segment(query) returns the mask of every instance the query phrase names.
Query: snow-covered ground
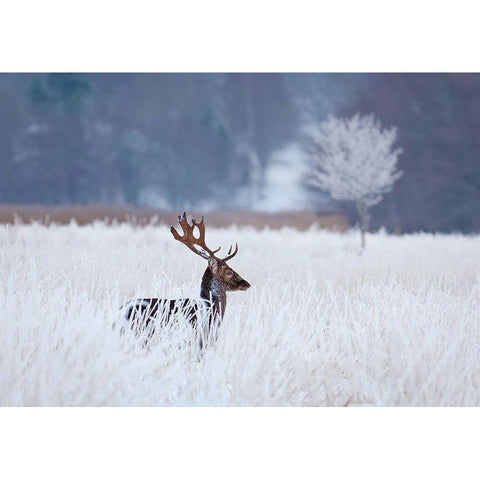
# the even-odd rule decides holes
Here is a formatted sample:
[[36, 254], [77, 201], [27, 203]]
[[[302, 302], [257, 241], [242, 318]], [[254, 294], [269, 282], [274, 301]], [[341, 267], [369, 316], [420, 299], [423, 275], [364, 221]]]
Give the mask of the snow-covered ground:
[[167, 227], [136, 228], [129, 225], [107, 227], [100, 223], [88, 226], [0, 226], [0, 405], [181, 405], [236, 406], [451, 405], [480, 405], [480, 237], [453, 235], [368, 236], [366, 254], [358, 256], [359, 233], [340, 234], [314, 230], [300, 233], [290, 229], [260, 232], [249, 228], [217, 230], [207, 228], [207, 243], [214, 247], [239, 242], [239, 252], [230, 265], [253, 285], [249, 291], [231, 293], [217, 343], [197, 362], [194, 347], [187, 344], [192, 332], [182, 325], [158, 333], [149, 350], [142, 350], [130, 336], [120, 337], [112, 326], [124, 301], [135, 296], [197, 296], [205, 261], [174, 240]]

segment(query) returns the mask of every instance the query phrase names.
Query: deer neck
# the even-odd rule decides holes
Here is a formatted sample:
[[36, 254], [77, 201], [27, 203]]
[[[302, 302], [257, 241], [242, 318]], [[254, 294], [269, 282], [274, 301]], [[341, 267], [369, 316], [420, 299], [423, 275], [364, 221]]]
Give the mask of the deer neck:
[[211, 270], [207, 267], [202, 278], [201, 289], [200, 295], [202, 299], [212, 302], [214, 311], [220, 314], [220, 317], [223, 318], [226, 305], [226, 284], [212, 274]]

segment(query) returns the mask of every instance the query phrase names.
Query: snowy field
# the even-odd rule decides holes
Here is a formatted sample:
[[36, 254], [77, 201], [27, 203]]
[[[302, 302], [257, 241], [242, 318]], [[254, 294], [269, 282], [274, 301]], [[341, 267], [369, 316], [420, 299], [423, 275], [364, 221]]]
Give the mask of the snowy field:
[[130, 335], [121, 337], [111, 324], [118, 320], [120, 305], [134, 296], [197, 297], [206, 262], [173, 239], [167, 227], [105, 226], [101, 223], [85, 226], [0, 225], [0, 326], [0, 404], [4, 406], [338, 406], [350, 405], [400, 406], [480, 406], [480, 237], [453, 235], [368, 236], [366, 253], [358, 256], [359, 233], [338, 234], [311, 229], [302, 233], [289, 229], [260, 232], [249, 228], [209, 229], [207, 217], [207, 243], [213, 247], [239, 242], [239, 253], [229, 264], [253, 286], [249, 291], [229, 293], [225, 318], [216, 344], [198, 362], [190, 329], [182, 324], [157, 333], [148, 350], [142, 349]]

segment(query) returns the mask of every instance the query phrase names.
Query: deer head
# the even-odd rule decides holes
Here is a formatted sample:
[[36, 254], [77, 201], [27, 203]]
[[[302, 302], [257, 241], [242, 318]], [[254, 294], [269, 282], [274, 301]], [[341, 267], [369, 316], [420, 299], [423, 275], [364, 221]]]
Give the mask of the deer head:
[[[192, 226], [188, 223], [185, 211], [183, 216], [178, 216], [178, 220], [183, 232], [181, 236], [173, 226], [171, 226], [171, 232], [176, 240], [180, 241], [195, 253], [208, 261], [208, 267], [212, 275], [224, 285], [227, 291], [247, 290], [251, 285], [241, 277], [241, 276], [228, 266], [226, 262], [235, 256], [238, 251], [237, 243], [233, 252], [231, 246], [225, 258], [218, 258], [215, 254], [222, 248], [220, 247], [213, 251], [206, 246], [205, 239], [205, 227], [203, 215], [200, 223], [192, 218]], [[197, 227], [200, 236], [195, 237], [194, 231]]]

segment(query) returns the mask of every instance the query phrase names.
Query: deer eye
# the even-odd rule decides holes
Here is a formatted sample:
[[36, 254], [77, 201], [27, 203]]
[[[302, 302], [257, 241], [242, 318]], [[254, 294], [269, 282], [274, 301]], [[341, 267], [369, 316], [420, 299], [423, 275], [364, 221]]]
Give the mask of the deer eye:
[[234, 273], [230, 270], [228, 270], [227, 269], [226, 274], [227, 277], [231, 277], [233, 274]]

